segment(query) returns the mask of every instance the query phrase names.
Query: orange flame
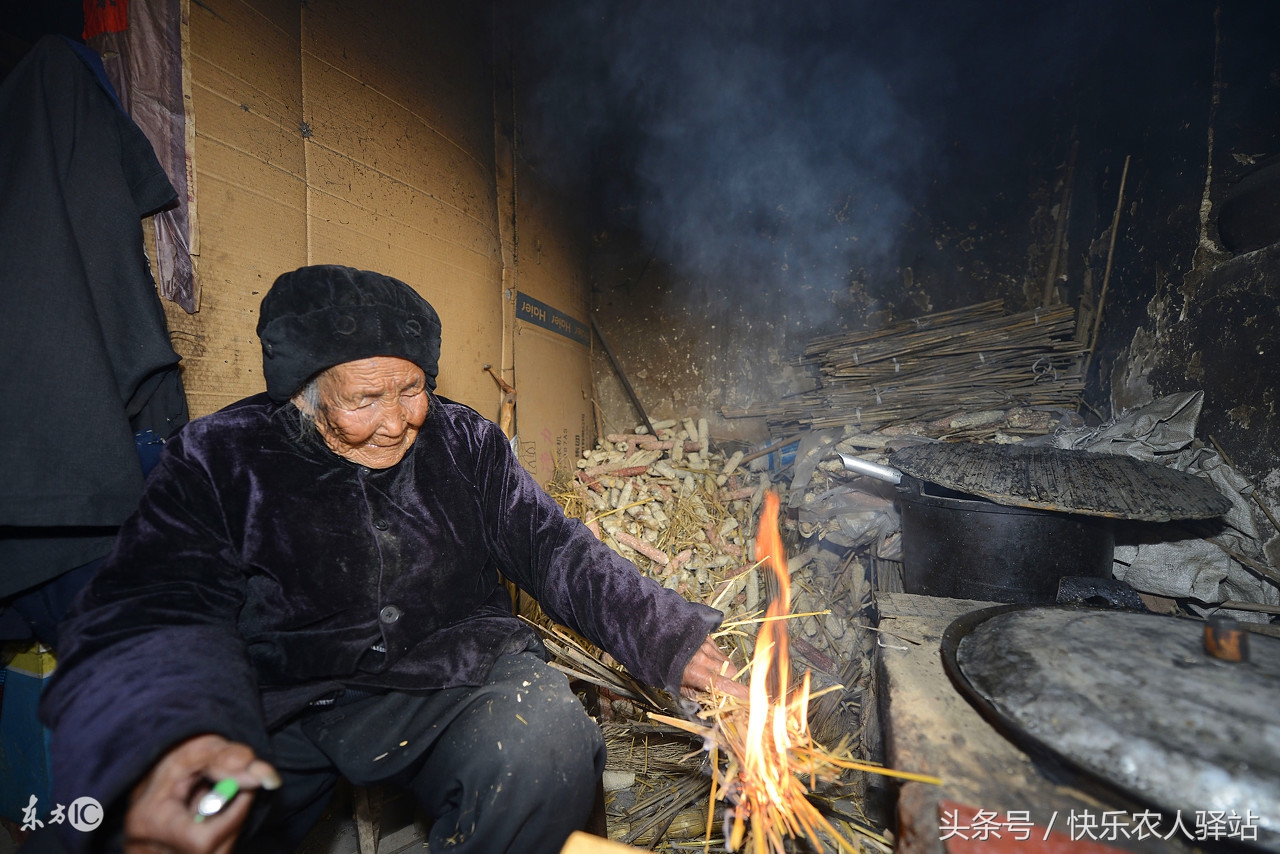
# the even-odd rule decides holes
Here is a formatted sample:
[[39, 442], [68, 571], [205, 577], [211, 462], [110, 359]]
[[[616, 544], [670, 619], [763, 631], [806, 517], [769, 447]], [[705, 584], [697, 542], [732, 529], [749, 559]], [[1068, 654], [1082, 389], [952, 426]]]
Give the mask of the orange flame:
[[[732, 853], [741, 849], [751, 819], [754, 854], [784, 854], [784, 837], [806, 836], [819, 852], [824, 850], [820, 831], [856, 850], [808, 800], [808, 795], [819, 782], [834, 781], [842, 770], [855, 770], [937, 785], [942, 782], [936, 777], [888, 769], [829, 752], [812, 741], [807, 728], [811, 675], [807, 672], [796, 690], [790, 691], [790, 664], [786, 623], [789, 615], [790, 577], [778, 525], [779, 498], [775, 493], [766, 493], [756, 537], [758, 562], [769, 566], [777, 580], [778, 594], [770, 603], [758, 633], [752, 657], [748, 707], [720, 705], [713, 726], [701, 727], [679, 718], [650, 713], [650, 717], [705, 738], [711, 751], [713, 771], [705, 851], [709, 849], [716, 798], [727, 803], [725, 848]], [[864, 829], [858, 833], [888, 851], [889, 841]], [[719, 750], [723, 747], [729, 759], [722, 778], [717, 779]], [[802, 780], [803, 774], [810, 778], [807, 789]]]
[[[779, 500], [775, 493], [767, 492], [757, 533], [756, 559], [768, 565], [778, 581], [778, 594], [769, 604], [755, 643], [749, 692], [750, 701], [746, 749], [746, 771], [763, 783], [772, 799], [780, 799], [779, 780], [788, 773], [787, 768], [786, 699], [789, 677], [788, 634], [784, 617], [789, 611], [790, 580], [786, 558], [777, 523]], [[773, 751], [765, 750], [765, 729], [771, 729]]]
[[[747, 733], [744, 743], [742, 777], [752, 784], [744, 787], [744, 798], [736, 804], [734, 829], [727, 847], [736, 851], [745, 833], [745, 818], [766, 812], [778, 814], [778, 807], [794, 802], [798, 783], [791, 769], [791, 746], [806, 733], [809, 692], [809, 673], [794, 694], [789, 693], [790, 664], [786, 618], [789, 613], [790, 583], [788, 566], [778, 525], [779, 499], [776, 493], [766, 492], [756, 538], [756, 559], [769, 567], [777, 580], [778, 594], [770, 603], [758, 633], [752, 659]], [[780, 815], [789, 834], [813, 829], [805, 817], [783, 808]], [[766, 833], [755, 834], [756, 850], [763, 853], [767, 844], [780, 851], [780, 839], [766, 839]], [[801, 826], [792, 825], [786, 818], [798, 819]]]

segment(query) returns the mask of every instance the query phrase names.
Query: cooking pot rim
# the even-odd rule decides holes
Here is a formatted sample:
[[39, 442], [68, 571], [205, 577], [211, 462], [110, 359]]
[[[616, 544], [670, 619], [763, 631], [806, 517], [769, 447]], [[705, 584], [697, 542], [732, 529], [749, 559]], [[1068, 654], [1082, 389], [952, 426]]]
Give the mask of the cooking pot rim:
[[902, 482], [897, 488], [897, 498], [902, 501], [949, 510], [1030, 517], [1037, 516], [1086, 520], [1096, 523], [1108, 521], [1102, 518], [1056, 510], [999, 504], [981, 496], [972, 496], [965, 498], [932, 495], [924, 492], [924, 487], [931, 485], [946, 489], [931, 482], [922, 481], [905, 475]]

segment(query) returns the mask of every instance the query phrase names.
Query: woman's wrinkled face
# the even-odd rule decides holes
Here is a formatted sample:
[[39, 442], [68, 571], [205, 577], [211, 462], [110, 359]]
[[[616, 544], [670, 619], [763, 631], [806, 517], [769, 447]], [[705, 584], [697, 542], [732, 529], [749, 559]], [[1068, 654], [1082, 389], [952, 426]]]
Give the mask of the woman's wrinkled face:
[[[348, 460], [376, 469], [388, 468], [399, 462], [411, 447], [428, 413], [429, 400], [423, 371], [412, 362], [397, 357], [379, 356], [343, 363], [326, 370], [318, 377], [319, 409], [313, 415], [319, 432], [330, 449]], [[294, 403], [302, 408], [308, 404], [296, 397]]]

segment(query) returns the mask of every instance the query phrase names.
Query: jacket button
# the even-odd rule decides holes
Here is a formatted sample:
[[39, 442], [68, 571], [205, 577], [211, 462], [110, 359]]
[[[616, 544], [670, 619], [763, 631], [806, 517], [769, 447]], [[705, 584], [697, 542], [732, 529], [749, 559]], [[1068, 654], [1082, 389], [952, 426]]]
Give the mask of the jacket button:
[[378, 519], [373, 522], [373, 526], [379, 531], [383, 531], [387, 530], [389, 526], [388, 522], [384, 519]]
[[393, 624], [399, 620], [402, 614], [400, 609], [393, 605], [387, 605], [380, 610], [379, 615], [380, 622], [388, 625]]

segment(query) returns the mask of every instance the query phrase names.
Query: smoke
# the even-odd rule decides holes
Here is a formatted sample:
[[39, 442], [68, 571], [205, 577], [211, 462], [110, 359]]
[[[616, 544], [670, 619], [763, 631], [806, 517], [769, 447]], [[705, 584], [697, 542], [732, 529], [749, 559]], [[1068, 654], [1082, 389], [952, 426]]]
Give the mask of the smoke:
[[577, 0], [544, 6], [526, 23], [535, 82], [524, 118], [524, 145], [542, 171], [563, 183], [583, 182], [600, 204], [599, 221], [636, 228], [648, 251], [707, 293], [683, 295], [695, 301], [729, 297], [756, 309], [784, 300], [788, 315], [815, 328], [821, 326], [857, 286], [872, 294], [899, 284], [898, 262], [923, 196], [954, 168], [954, 150], [974, 150], [981, 133], [995, 138], [984, 156], [1000, 157], [1007, 117], [1043, 96], [1064, 74], [1075, 18], [1064, 11], [1047, 27], [1046, 14], [1006, 10], [997, 19], [989, 4], [897, 4], [827, 0], [783, 4], [756, 0], [648, 0]]

